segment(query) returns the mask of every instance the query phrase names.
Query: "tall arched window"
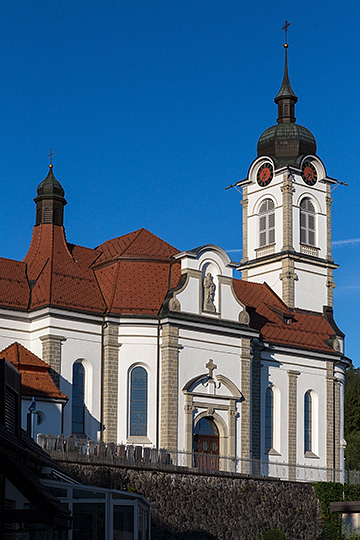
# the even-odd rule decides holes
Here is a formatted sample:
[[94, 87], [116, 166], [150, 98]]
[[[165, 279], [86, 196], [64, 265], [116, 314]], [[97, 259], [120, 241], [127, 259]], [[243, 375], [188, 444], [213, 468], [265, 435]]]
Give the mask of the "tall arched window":
[[81, 362], [75, 362], [73, 366], [73, 374], [72, 397], [72, 433], [74, 434], [85, 435], [85, 403], [84, 399], [85, 387], [85, 371], [84, 367]]
[[131, 370], [130, 377], [130, 419], [129, 417], [130, 425], [130, 436], [147, 436], [147, 427], [148, 389], [148, 376], [147, 372], [143, 367], [137, 366]]
[[259, 243], [260, 247], [261, 247], [275, 243], [275, 223], [274, 202], [270, 199], [265, 199], [261, 204], [259, 210]]
[[274, 418], [274, 398], [272, 389], [269, 386], [266, 390], [265, 399], [265, 451], [268, 451], [273, 448], [273, 440]]
[[309, 198], [304, 198], [300, 204], [300, 243], [308, 245], [315, 246], [315, 208], [312, 202]]
[[304, 394], [304, 452], [312, 452], [312, 401], [311, 392], [309, 391]]

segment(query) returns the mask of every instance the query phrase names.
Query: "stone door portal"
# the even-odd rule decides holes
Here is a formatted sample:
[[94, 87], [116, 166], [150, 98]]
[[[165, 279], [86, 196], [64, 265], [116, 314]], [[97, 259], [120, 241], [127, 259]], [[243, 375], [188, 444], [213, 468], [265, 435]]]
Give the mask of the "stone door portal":
[[193, 445], [195, 460], [195, 466], [203, 470], [219, 470], [219, 433], [215, 424], [211, 418], [204, 417], [195, 425], [193, 441]]

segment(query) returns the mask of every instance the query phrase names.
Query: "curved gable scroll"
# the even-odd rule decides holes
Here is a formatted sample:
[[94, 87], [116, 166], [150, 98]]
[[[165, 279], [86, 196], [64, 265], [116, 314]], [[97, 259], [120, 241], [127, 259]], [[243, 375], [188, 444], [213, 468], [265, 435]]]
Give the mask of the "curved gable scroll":
[[223, 249], [213, 244], [209, 244], [187, 251], [175, 254], [172, 259], [180, 262], [182, 276], [177, 287], [171, 290], [166, 301], [163, 306], [164, 311], [167, 309], [174, 312], [179, 312], [232, 321], [238, 323], [248, 325], [249, 321], [245, 306], [241, 302], [233, 290], [233, 269], [238, 267], [239, 263], [233, 262]]
[[183, 393], [191, 393], [196, 392], [195, 388], [201, 385], [205, 388], [205, 384], [212, 381], [217, 383], [221, 386], [222, 385], [228, 390], [230, 394], [229, 399], [242, 400], [244, 399], [243, 395], [235, 383], [225, 376], [220, 374], [215, 376], [214, 379], [209, 378], [208, 374], [202, 374], [191, 379], [186, 383], [182, 389]]

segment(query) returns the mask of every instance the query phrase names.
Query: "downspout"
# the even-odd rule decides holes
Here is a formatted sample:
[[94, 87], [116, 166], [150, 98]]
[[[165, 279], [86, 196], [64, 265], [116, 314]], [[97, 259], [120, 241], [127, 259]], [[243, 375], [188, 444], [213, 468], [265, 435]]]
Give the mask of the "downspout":
[[64, 408], [66, 404], [62, 403], [61, 406], [61, 434], [64, 434]]
[[160, 317], [158, 318], [157, 333], [157, 376], [156, 374], [157, 379], [156, 384], [157, 388], [156, 395], [156, 448], [159, 448], [159, 429], [160, 421], [159, 417], [160, 411], [160, 332], [161, 326], [160, 321]]
[[334, 361], [333, 368], [333, 463], [334, 475], [333, 480], [335, 483], [336, 479], [336, 431], [335, 433], [336, 425], [336, 409], [335, 405], [336, 395], [336, 390], [335, 367], [335, 363]]
[[101, 328], [101, 362], [100, 385], [100, 441], [103, 441], [103, 437], [104, 427], [103, 423], [104, 409], [104, 403], [103, 405], [104, 397], [104, 329], [109, 325], [105, 321], [105, 317], [103, 317], [103, 322]]

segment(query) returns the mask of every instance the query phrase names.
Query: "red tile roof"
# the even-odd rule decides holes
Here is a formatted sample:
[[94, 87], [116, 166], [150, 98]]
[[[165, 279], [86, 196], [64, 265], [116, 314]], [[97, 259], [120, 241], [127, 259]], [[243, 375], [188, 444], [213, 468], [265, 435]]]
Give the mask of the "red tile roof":
[[49, 305], [83, 311], [102, 313], [106, 310], [106, 305], [91, 266], [99, 257], [101, 252], [67, 244], [63, 227], [47, 224], [42, 224], [34, 227], [33, 238], [28, 252], [24, 260], [27, 265], [27, 272], [29, 280], [34, 283], [31, 293], [30, 309], [35, 309], [42, 306]]
[[0, 352], [0, 357], [5, 359], [12, 364], [21, 374], [21, 394], [28, 397], [40, 397], [64, 400], [68, 397], [60, 391], [56, 386], [50, 374], [50, 366], [35, 355], [19, 343], [15, 342]]
[[148, 259], [165, 259], [169, 261], [171, 256], [179, 252], [176, 248], [172, 246], [144, 228], [138, 230], [117, 238], [108, 241], [95, 248], [103, 253], [100, 258], [101, 261], [112, 259], [118, 257], [124, 257], [139, 258], [144, 257]]
[[[337, 354], [331, 346], [326, 343], [334, 334], [334, 330], [326, 319], [320, 314], [297, 309], [291, 310], [284, 303], [271, 289], [266, 283], [262, 284], [242, 281], [234, 279], [234, 290], [239, 300], [249, 308], [251, 327], [259, 331], [264, 339], [272, 344], [276, 344], [292, 346], [320, 351], [332, 354]], [[284, 319], [288, 320], [290, 324], [285, 324]]]
[[[102, 251], [102, 255], [94, 266], [95, 273], [108, 307], [108, 311], [113, 313], [134, 314], [158, 314], [169, 288], [171, 264], [171, 256], [179, 251], [145, 229], [141, 229], [121, 237], [117, 238], [104, 243], [95, 249]], [[172, 283], [177, 282], [180, 276], [179, 263], [171, 273]]]
[[28, 282], [26, 275], [26, 264], [22, 262], [1, 258], [0, 259], [0, 297], [2, 306], [16, 309], [27, 310], [30, 298], [30, 292]]
[[[169, 289], [176, 286], [180, 277], [180, 262], [171, 260], [177, 249], [145, 229], [141, 229], [103, 243], [94, 250], [67, 243], [63, 226], [41, 224], [34, 227], [33, 238], [28, 252], [23, 262], [0, 259], [0, 306], [30, 310], [49, 305], [82, 312], [151, 315], [158, 314]], [[251, 326], [260, 332], [264, 339], [270, 342], [335, 353], [326, 342], [334, 332], [330, 324], [322, 315], [296, 310], [290, 312], [285, 304], [267, 285], [234, 280], [234, 288], [238, 297], [249, 309], [251, 316]], [[292, 324], [284, 324], [284, 314]]]

